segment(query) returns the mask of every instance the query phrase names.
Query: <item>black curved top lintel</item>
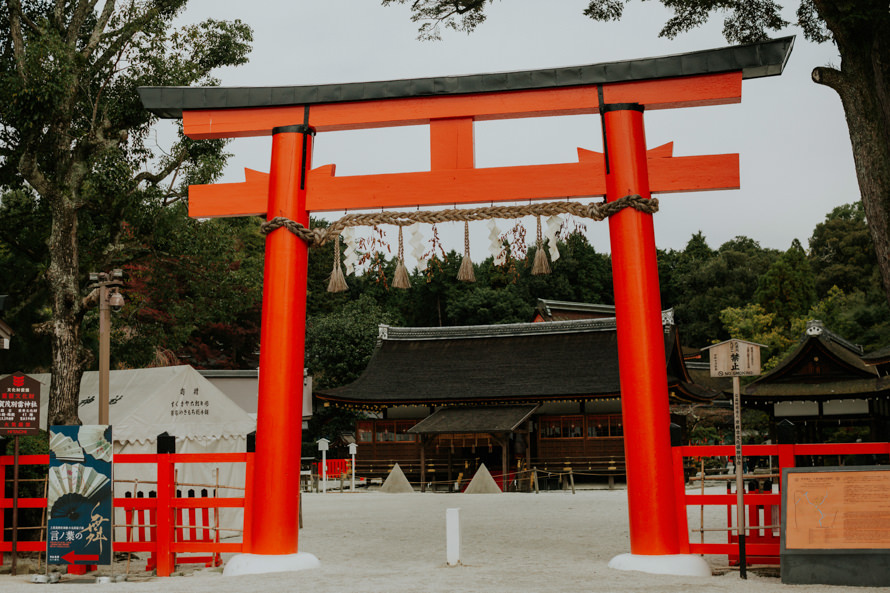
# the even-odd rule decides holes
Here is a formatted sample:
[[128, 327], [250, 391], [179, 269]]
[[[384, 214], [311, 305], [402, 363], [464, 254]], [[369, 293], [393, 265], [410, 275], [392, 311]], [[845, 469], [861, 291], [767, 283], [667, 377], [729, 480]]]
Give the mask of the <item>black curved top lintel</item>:
[[452, 95], [579, 86], [741, 71], [745, 79], [778, 75], [782, 73], [794, 43], [794, 36], [760, 42], [665, 56], [579, 66], [554, 68], [538, 70], [338, 84], [261, 87], [140, 87], [138, 91], [144, 107], [161, 118], [181, 118], [183, 110], [227, 109], [315, 104], [411, 97]]

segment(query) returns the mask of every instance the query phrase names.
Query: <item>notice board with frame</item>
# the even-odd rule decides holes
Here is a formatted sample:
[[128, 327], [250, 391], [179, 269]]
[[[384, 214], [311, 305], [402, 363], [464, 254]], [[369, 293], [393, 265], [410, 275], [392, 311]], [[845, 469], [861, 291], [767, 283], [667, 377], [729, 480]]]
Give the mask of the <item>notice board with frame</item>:
[[842, 466], [832, 467], [788, 468], [782, 474], [781, 579], [785, 584], [818, 584], [860, 586], [890, 586], [890, 496], [890, 466]]

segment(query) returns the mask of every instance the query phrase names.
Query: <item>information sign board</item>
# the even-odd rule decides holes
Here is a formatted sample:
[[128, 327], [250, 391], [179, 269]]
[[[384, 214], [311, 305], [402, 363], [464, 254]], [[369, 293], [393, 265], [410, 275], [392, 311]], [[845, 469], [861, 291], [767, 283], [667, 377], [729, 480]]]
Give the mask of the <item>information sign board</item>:
[[787, 523], [785, 527], [785, 549], [890, 549], [890, 471], [884, 470], [789, 473], [787, 477]]
[[50, 433], [50, 458], [47, 506], [49, 514], [47, 529], [47, 564], [111, 564], [112, 484], [112, 446], [111, 427], [104, 425], [85, 425], [81, 426], [52, 426]]
[[756, 376], [760, 374], [761, 368], [760, 349], [762, 345], [741, 340], [732, 339], [706, 348], [709, 352], [710, 377]]
[[890, 499], [886, 496], [890, 485], [890, 468], [883, 466], [843, 466], [790, 468], [783, 471], [781, 538], [781, 577], [784, 584], [819, 584], [882, 587], [890, 586]]
[[16, 436], [35, 435], [39, 433], [40, 401], [40, 382], [29, 376], [17, 372], [0, 380], [0, 436]]

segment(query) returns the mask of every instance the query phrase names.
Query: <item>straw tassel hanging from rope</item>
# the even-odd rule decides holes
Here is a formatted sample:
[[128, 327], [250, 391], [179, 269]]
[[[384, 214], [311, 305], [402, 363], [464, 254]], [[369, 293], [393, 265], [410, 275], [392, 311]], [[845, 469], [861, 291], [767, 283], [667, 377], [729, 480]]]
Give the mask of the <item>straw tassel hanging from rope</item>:
[[551, 271], [547, 256], [543, 248], [544, 244], [543, 240], [542, 225], [540, 214], [537, 218], [537, 231], [536, 250], [535, 257], [531, 273], [535, 275], [551, 274]]
[[465, 222], [465, 228], [464, 253], [457, 276], [457, 280], [468, 282], [476, 282], [474, 268], [470, 256], [469, 229], [467, 220]]
[[410, 280], [404, 261], [403, 227], [399, 225], [398, 230], [398, 262], [395, 273], [392, 286], [396, 288], [406, 289], [410, 287]]
[[[352, 227], [385, 224], [398, 225], [400, 229], [399, 264], [404, 268], [401, 226], [421, 222], [432, 223], [435, 237], [435, 222], [465, 221], [465, 254], [459, 276], [460, 280], [475, 281], [472, 264], [469, 255], [468, 221], [489, 219], [489, 237], [494, 255], [494, 265], [504, 265], [508, 251], [499, 234], [494, 218], [521, 218], [530, 214], [531, 206], [478, 208], [461, 211], [454, 210], [383, 213], [372, 216], [361, 214], [348, 214], [326, 228], [309, 228], [283, 217], [276, 217], [263, 223], [260, 230], [264, 236], [279, 228], [285, 228], [312, 247], [319, 247], [334, 239], [334, 267], [330, 276], [328, 290], [332, 292], [340, 292], [348, 289], [342, 269], [339, 240], [341, 233], [345, 243], [343, 263], [348, 274], [353, 274], [357, 262]], [[556, 245], [557, 234], [561, 226], [558, 214], [566, 214], [601, 221], [628, 207], [651, 215], [658, 211], [657, 198], [645, 199], [636, 194], [629, 194], [611, 202], [584, 204], [569, 202], [554, 202], [537, 205], [533, 207], [537, 217], [537, 248], [532, 274], [550, 274], [550, 266], [543, 248], [541, 215], [549, 215], [547, 237], [550, 244], [551, 260], [555, 261], [559, 255]], [[415, 232], [411, 242], [415, 255], [423, 253], [419, 233]], [[403, 270], [404, 276], [398, 285], [406, 287], [410, 285], [407, 270]], [[422, 255], [418, 259], [418, 266], [425, 267]]]
[[332, 272], [329, 279], [329, 283], [327, 289], [328, 292], [342, 292], [348, 290], [348, 286], [345, 280], [341, 265], [340, 242], [340, 235], [338, 234], [334, 239], [334, 264]]

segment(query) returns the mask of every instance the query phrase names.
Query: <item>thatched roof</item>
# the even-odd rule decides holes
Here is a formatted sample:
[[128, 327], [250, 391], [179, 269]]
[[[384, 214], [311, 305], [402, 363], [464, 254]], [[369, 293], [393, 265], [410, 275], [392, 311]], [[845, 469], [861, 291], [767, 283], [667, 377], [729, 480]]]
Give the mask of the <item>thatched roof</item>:
[[[364, 373], [354, 382], [346, 386], [315, 392], [319, 399], [348, 406], [373, 408], [395, 405], [502, 404], [595, 399], [620, 396], [617, 341], [615, 318], [555, 322], [433, 328], [402, 328], [381, 326], [378, 345]], [[677, 336], [670, 312], [665, 312], [664, 334], [669, 388], [675, 398], [698, 401], [715, 396], [714, 392], [691, 384], [680, 354]]]

